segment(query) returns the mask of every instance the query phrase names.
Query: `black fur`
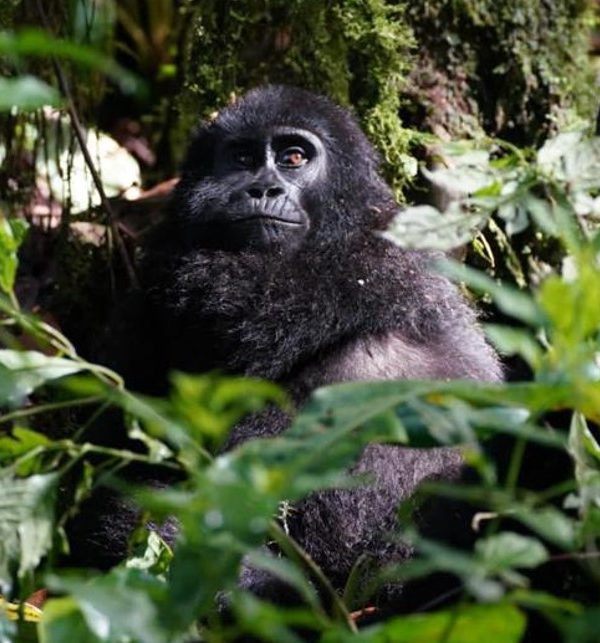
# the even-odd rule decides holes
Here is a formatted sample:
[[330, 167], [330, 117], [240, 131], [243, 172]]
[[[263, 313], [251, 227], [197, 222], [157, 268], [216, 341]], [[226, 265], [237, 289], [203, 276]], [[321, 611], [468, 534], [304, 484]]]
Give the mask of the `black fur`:
[[[311, 93], [286, 87], [266, 87], [252, 91], [219, 114], [216, 120], [200, 129], [190, 147], [168, 220], [148, 248], [143, 266], [145, 326], [150, 329], [150, 350], [141, 350], [138, 358], [128, 353], [119, 365], [132, 387], [157, 392], [163, 389], [169, 369], [203, 372], [214, 369], [272, 379], [286, 386], [298, 406], [316, 387], [343, 380], [410, 378], [467, 378], [475, 380], [498, 380], [501, 372], [494, 351], [485, 343], [474, 313], [455, 286], [431, 269], [432, 253], [403, 250], [377, 235], [398, 211], [391, 191], [378, 173], [379, 158], [350, 113]], [[386, 563], [405, 558], [411, 552], [386, 537], [396, 524], [396, 505], [413, 494], [420, 481], [437, 477], [456, 478], [463, 467], [459, 453], [450, 449], [418, 450], [374, 444], [365, 450], [355, 471], [372, 473], [375, 482], [363, 489], [320, 492], [305, 500], [289, 520], [293, 535], [340, 588], [357, 557], [364, 552]], [[300, 202], [311, 222], [307, 234], [297, 243], [280, 243], [267, 248], [225, 249], [207, 231], [207, 212], [223, 211], [238, 179], [215, 171], [215, 151], [224, 138], [268, 135], [277, 126], [310, 131], [323, 142], [326, 158], [326, 174], [303, 189]], [[290, 421], [284, 413], [274, 409], [236, 425], [229, 441], [230, 447], [251, 437], [278, 434]], [[245, 568], [240, 582], [263, 595], [269, 595], [269, 578]]]

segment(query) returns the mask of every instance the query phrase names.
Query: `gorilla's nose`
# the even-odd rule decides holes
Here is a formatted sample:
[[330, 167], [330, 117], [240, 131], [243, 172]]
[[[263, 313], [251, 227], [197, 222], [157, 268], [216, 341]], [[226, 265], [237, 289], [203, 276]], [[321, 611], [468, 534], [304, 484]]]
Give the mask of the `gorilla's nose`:
[[265, 197], [270, 198], [274, 198], [283, 195], [284, 191], [281, 186], [274, 184], [267, 184], [255, 183], [248, 187], [246, 191], [249, 196], [254, 199], [261, 199]]

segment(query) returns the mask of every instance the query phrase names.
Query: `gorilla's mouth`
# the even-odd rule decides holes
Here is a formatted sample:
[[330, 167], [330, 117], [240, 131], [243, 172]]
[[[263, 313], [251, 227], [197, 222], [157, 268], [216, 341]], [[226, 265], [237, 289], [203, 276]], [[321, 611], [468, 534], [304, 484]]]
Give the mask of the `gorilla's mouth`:
[[274, 223], [278, 225], [282, 225], [296, 227], [304, 225], [304, 222], [300, 220], [291, 220], [287, 218], [262, 213], [260, 214], [253, 214], [237, 218], [230, 220], [230, 223], [235, 224], [241, 224], [250, 222], [269, 223]]

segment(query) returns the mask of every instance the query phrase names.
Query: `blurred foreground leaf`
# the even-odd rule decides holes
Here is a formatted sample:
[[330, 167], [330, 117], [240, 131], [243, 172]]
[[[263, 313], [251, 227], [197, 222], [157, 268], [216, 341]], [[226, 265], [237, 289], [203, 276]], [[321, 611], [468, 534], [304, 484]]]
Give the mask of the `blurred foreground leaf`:
[[[0, 289], [5, 293], [10, 295], [13, 290], [18, 264], [17, 253], [18, 249], [22, 242], [28, 229], [28, 225], [24, 220], [12, 218], [5, 218], [0, 212]], [[2, 97], [4, 94], [2, 87], [3, 79], [0, 78], [0, 110], [2, 107]]]
[[61, 97], [57, 90], [35, 77], [29, 75], [25, 75], [14, 78], [0, 78], [0, 111], [6, 111], [10, 110], [14, 107], [25, 110], [37, 109], [46, 105], [55, 106], [61, 102]]
[[340, 634], [327, 634], [322, 638], [323, 643], [344, 643], [349, 640], [358, 643], [431, 643], [435, 641], [443, 641], [447, 643], [519, 643], [524, 632], [526, 621], [522, 612], [512, 605], [500, 603], [495, 605], [478, 605], [460, 606], [452, 610], [395, 618], [384, 624], [362, 630], [355, 636]]
[[12, 579], [14, 574], [20, 577], [34, 570], [51, 547], [54, 530], [54, 507], [58, 478], [56, 474], [35, 475], [24, 479], [12, 478], [5, 474], [0, 479], [0, 496], [3, 500], [0, 504], [0, 587], [4, 593], [8, 593], [12, 586]]
[[4, 349], [0, 351], [0, 406], [6, 405], [11, 406], [19, 405], [29, 395], [36, 389], [50, 381], [84, 370], [85, 364], [66, 358], [48, 356], [38, 351], [20, 351]]
[[124, 93], [140, 93], [144, 91], [145, 87], [142, 81], [135, 75], [118, 64], [111, 58], [99, 51], [90, 47], [54, 37], [42, 29], [34, 28], [21, 29], [18, 33], [4, 31], [0, 31], [0, 55], [13, 57], [24, 56], [40, 57], [45, 58], [49, 57], [67, 59], [83, 67], [104, 73], [119, 86]]

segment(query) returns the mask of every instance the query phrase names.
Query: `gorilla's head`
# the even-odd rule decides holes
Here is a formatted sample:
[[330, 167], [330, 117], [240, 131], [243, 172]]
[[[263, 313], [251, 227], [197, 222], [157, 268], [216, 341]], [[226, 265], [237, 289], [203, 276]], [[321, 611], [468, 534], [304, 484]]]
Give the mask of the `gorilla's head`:
[[219, 113], [216, 119], [200, 128], [190, 147], [183, 168], [182, 179], [175, 193], [173, 213], [193, 246], [229, 250], [284, 251], [298, 248], [309, 240], [313, 243], [333, 242], [354, 231], [384, 227], [396, 207], [391, 192], [378, 173], [379, 158], [351, 114], [322, 97], [301, 89], [281, 86], [268, 86], [253, 90]]

